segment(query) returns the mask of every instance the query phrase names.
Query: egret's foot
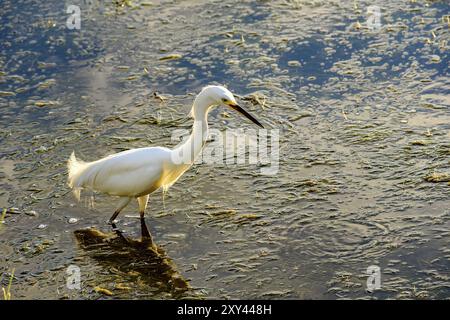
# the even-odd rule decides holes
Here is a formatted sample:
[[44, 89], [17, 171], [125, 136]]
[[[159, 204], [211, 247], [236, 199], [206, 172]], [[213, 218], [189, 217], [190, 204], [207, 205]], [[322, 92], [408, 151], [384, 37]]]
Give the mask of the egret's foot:
[[116, 224], [113, 222], [111, 223], [112, 229], [116, 234], [116, 235], [124, 241], [128, 243], [129, 242], [127, 238], [124, 235], [122, 230], [121, 232], [121, 230], [117, 228]]
[[145, 220], [142, 216], [140, 219], [141, 225], [141, 232], [142, 240], [147, 239], [152, 239], [151, 235], [146, 225]]
[[153, 239], [146, 225], [144, 217], [141, 216], [140, 220], [141, 222], [141, 240], [142, 242], [147, 244], [152, 247], [152, 249], [156, 252], [158, 252], [157, 246], [154, 244]]
[[[122, 207], [118, 209], [114, 212], [114, 213], [109, 220], [109, 224], [115, 223], [114, 222], [122, 209], [124, 208]], [[128, 204], [129, 201], [130, 200], [127, 200], [128, 202], [125, 203]]]

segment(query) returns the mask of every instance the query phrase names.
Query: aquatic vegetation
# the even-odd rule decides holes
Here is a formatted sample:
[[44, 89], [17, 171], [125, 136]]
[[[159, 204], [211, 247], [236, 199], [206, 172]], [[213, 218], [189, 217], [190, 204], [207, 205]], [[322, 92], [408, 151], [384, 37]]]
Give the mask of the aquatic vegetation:
[[12, 282], [14, 278], [14, 273], [15, 269], [12, 269], [9, 279], [9, 280], [8, 284], [6, 288], [2, 287], [3, 297], [4, 300], [11, 300], [12, 295], [11, 294], [11, 290]]
[[441, 173], [433, 172], [425, 177], [425, 181], [432, 182], [450, 182], [450, 174], [446, 173]]
[[161, 61], [170, 60], [181, 59], [182, 57], [182, 55], [178, 54], [172, 54], [164, 56], [159, 59]]
[[97, 286], [93, 288], [94, 291], [101, 294], [109, 296], [113, 296], [113, 294], [110, 290]]
[[7, 210], [5, 207], [2, 211], [2, 213], [0, 217], [0, 229], [1, 227], [1, 226], [4, 222], [6, 216]]

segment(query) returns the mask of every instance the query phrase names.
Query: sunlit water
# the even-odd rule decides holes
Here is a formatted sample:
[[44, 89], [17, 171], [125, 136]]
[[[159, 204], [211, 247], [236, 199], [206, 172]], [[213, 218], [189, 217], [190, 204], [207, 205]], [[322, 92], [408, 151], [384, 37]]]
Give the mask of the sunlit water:
[[[450, 176], [450, 81], [448, 77], [449, 5], [447, 1], [182, 1], [130, 1], [133, 7], [74, 0], [70, 4], [80, 4], [82, 15], [81, 31], [66, 28], [66, 4], [61, 1], [3, 1], [0, 16], [0, 207], [19, 209], [16, 214], [8, 213], [0, 227], [0, 285], [6, 285], [14, 267], [13, 299], [88, 298], [109, 297], [94, 287], [108, 289], [117, 298], [330, 298], [448, 298], [450, 294], [449, 204]], [[242, 97], [256, 95], [263, 104], [243, 102], [268, 128], [280, 130], [280, 161], [277, 175], [261, 175], [259, 166], [196, 164], [164, 196], [158, 191], [150, 199], [147, 222], [157, 244], [164, 249], [177, 272], [190, 283], [190, 289], [181, 293], [164, 284], [165, 277], [149, 276], [135, 260], [117, 259], [121, 249], [113, 246], [102, 261], [78, 244], [74, 232], [91, 226], [109, 233], [106, 222], [115, 208], [115, 199], [86, 193], [81, 203], [76, 202], [66, 186], [66, 161], [73, 149], [82, 160], [93, 160], [120, 150], [151, 145], [175, 146], [171, 133], [177, 129], [188, 129], [192, 122], [187, 116], [194, 96], [205, 84], [222, 83]], [[221, 108], [209, 115], [212, 128], [253, 128], [249, 122]], [[140, 229], [135, 202], [121, 214], [120, 228], [130, 237], [139, 238]], [[372, 293], [366, 292], [367, 268], [374, 265], [381, 268], [381, 288]], [[81, 270], [81, 290], [68, 290], [66, 268], [76, 264]], [[380, 30], [367, 29], [367, 6], [378, 5], [381, 13]], [[178, 59], [160, 60], [177, 53]], [[166, 99], [155, 98], [154, 91]]]

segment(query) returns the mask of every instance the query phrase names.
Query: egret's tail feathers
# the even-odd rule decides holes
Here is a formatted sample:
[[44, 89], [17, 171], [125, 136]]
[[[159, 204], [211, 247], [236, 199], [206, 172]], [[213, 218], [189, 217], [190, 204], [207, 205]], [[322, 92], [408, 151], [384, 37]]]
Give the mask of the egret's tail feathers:
[[67, 164], [68, 166], [68, 183], [69, 187], [73, 189], [73, 192], [78, 201], [80, 199], [80, 195], [81, 189], [84, 185], [85, 179], [84, 175], [86, 170], [89, 166], [89, 164], [82, 161], [76, 159], [75, 152], [72, 152]]

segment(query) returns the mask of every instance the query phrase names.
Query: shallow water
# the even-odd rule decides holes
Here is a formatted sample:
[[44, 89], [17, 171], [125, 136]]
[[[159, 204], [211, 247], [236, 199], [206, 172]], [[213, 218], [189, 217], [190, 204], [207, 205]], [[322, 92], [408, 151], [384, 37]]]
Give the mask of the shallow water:
[[[17, 208], [16, 213], [7, 213], [0, 227], [0, 282], [5, 287], [12, 269], [16, 269], [11, 294], [15, 299], [111, 298], [95, 288], [109, 289], [115, 298], [287, 298], [326, 299], [445, 298], [450, 297], [449, 203], [450, 175], [450, 81], [448, 77], [449, 6], [447, 1], [186, 1], [131, 1], [132, 7], [94, 1], [74, 1], [82, 9], [82, 30], [67, 30], [65, 3], [51, 0], [43, 2], [3, 1], [0, 22], [0, 207]], [[122, 150], [150, 145], [175, 146], [171, 138], [173, 130], [190, 128], [191, 120], [186, 118], [194, 96], [205, 84], [222, 83], [242, 97], [256, 94], [264, 104], [244, 103], [266, 126], [280, 131], [280, 159], [278, 175], [261, 175], [259, 166], [195, 164], [164, 196], [158, 191], [150, 197], [147, 222], [157, 244], [163, 248], [182, 277], [190, 282], [190, 289], [181, 293], [169, 289], [137, 268], [121, 269], [116, 258], [99, 261], [76, 241], [75, 231], [93, 226], [106, 232], [110, 230], [105, 223], [114, 210], [114, 199], [95, 194], [94, 208], [88, 192], [78, 204], [66, 186], [66, 161], [73, 149], [83, 160], [92, 160]], [[212, 128], [253, 128], [249, 121], [217, 109], [209, 117]], [[135, 202], [121, 214], [120, 226], [129, 237], [139, 238], [140, 226]], [[367, 268], [373, 264], [381, 268], [381, 288], [372, 293], [366, 292]], [[381, 30], [371, 31], [365, 26], [367, 6], [378, 5], [381, 10]], [[73, 264], [81, 269], [81, 290], [68, 290], [66, 268]], [[182, 55], [177, 59], [160, 60], [172, 54]], [[116, 257], [118, 248], [111, 248], [111, 256]], [[154, 91], [166, 99], [155, 98]]]

